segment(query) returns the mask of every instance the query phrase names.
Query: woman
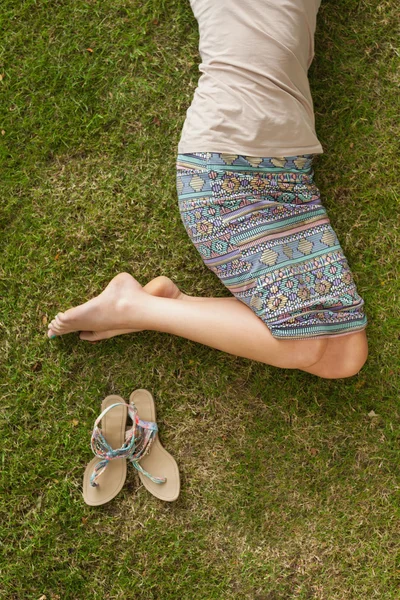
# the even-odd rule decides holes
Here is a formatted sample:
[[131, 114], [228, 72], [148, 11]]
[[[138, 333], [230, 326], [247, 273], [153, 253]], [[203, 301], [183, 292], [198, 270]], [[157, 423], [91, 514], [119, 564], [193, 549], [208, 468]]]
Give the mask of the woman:
[[367, 357], [366, 318], [345, 257], [330, 223], [313, 180], [312, 156], [323, 152], [315, 133], [313, 109], [307, 74], [314, 52], [314, 34], [320, 0], [190, 0], [200, 31], [201, 76], [184, 125], [178, 148], [177, 184], [181, 216], [187, 231], [206, 264], [233, 294], [231, 298], [196, 298], [184, 295], [168, 277], [158, 277], [143, 287], [128, 273], [117, 275], [99, 296], [80, 306], [58, 314], [49, 326], [49, 337], [80, 330], [82, 340], [96, 341], [125, 333], [147, 329], [171, 333], [240, 356], [285, 368], [295, 368], [326, 378], [349, 377], [359, 372]]

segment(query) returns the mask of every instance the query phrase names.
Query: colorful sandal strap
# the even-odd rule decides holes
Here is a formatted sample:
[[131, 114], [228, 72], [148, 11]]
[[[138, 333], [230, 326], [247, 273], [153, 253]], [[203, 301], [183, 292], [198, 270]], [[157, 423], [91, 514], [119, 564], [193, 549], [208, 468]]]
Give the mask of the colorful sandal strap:
[[[135, 404], [116, 403], [107, 407], [96, 419], [91, 439], [91, 447], [94, 454], [102, 459], [94, 468], [93, 472], [90, 479], [90, 485], [95, 488], [99, 485], [97, 481], [106, 468], [110, 461], [116, 458], [125, 458], [130, 460], [136, 469], [148, 477], [155, 483], [164, 483], [167, 478], [162, 478], [154, 477], [143, 469], [140, 465], [138, 461], [146, 455], [150, 449], [151, 445], [154, 440], [158, 430], [157, 424], [139, 419]], [[125, 442], [121, 448], [113, 449], [108, 443], [104, 437], [98, 425], [107, 412], [111, 409], [120, 405], [124, 405], [128, 407], [128, 413], [132, 421], [132, 427], [125, 432]]]
[[157, 424], [150, 421], [143, 421], [137, 417], [137, 427], [140, 432], [140, 440], [135, 453], [130, 456], [129, 459], [134, 467], [144, 475], [150, 479], [155, 483], [164, 483], [167, 481], [165, 477], [155, 477], [143, 469], [139, 462], [150, 450], [151, 446], [155, 439], [158, 429]]

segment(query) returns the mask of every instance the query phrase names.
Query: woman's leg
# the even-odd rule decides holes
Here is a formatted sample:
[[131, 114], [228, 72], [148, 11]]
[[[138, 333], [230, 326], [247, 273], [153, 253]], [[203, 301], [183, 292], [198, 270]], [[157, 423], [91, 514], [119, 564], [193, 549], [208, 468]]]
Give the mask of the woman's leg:
[[304, 370], [309, 373], [325, 378], [333, 379], [353, 376], [358, 373], [366, 361], [368, 354], [368, 344], [365, 330], [358, 332], [335, 338], [329, 338], [325, 350], [318, 362]]
[[[340, 377], [354, 375], [365, 361], [363, 346], [354, 349], [360, 355], [355, 358], [352, 370], [342, 368], [342, 357], [353, 352], [353, 345], [348, 340], [360, 334], [351, 335], [332, 340], [343, 340], [342, 344], [346, 351], [331, 354], [328, 350], [331, 340], [321, 339], [295, 340], [278, 340], [274, 338], [264, 323], [245, 305], [234, 298], [224, 298], [190, 299], [172, 292], [172, 298], [149, 294], [133, 277], [125, 273], [119, 275], [112, 280], [102, 294], [82, 305], [59, 314], [49, 326], [49, 335], [60, 335], [74, 331], [85, 331], [84, 339], [90, 339], [90, 332], [121, 333], [134, 330], [152, 330], [174, 334], [209, 346], [231, 354], [244, 357], [278, 367], [289, 368], [296, 368], [325, 377]], [[329, 360], [335, 357], [340, 361], [330, 371]], [[320, 369], [317, 364], [326, 357]]]

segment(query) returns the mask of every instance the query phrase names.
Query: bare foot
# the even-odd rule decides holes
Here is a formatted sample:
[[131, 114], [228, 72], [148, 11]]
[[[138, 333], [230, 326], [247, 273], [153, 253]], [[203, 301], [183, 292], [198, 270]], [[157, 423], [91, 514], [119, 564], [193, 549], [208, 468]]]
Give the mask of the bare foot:
[[76, 331], [104, 331], [112, 329], [126, 329], [132, 324], [127, 319], [128, 311], [131, 316], [133, 308], [138, 309], [145, 293], [141, 285], [130, 275], [126, 273], [121, 273], [114, 278], [100, 295], [79, 306], [58, 314], [49, 325], [48, 336], [60, 335]]
[[124, 312], [129, 304], [134, 303], [135, 299], [145, 293], [160, 297], [181, 298], [185, 296], [169, 278], [163, 276], [153, 279], [144, 288], [130, 275], [125, 272], [116, 276], [99, 296], [82, 305], [57, 315], [49, 325], [48, 336], [52, 337], [75, 331], [81, 331], [80, 338], [93, 343], [119, 335], [141, 331], [141, 329], [124, 328]]

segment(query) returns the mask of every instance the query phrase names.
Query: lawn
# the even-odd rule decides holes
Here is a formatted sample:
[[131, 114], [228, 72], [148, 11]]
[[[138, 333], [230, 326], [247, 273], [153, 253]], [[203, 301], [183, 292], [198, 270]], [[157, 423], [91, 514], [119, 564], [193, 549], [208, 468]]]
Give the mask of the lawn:
[[[2, 474], [0, 596], [6, 600], [390, 600], [400, 597], [399, 461], [400, 457], [399, 361], [399, 172], [399, 75], [398, 4], [395, 0], [324, 0], [319, 14], [315, 59], [310, 71], [318, 134], [325, 152], [315, 163], [316, 178], [332, 221], [348, 257], [367, 310], [370, 358], [360, 373], [351, 379], [331, 381], [294, 371], [277, 369], [225, 354], [185, 340], [154, 332], [131, 334], [93, 345], [80, 342], [76, 334], [49, 341], [46, 336], [47, 324], [57, 312], [97, 295], [117, 272], [129, 271], [143, 284], [161, 273], [170, 276], [187, 294], [225, 296], [227, 292], [206, 268], [184, 231], [177, 207], [174, 167], [178, 138], [198, 77], [197, 27], [187, 0], [19, 0], [1, 0], [0, 86], [1, 90], [0, 147], [2, 200], [0, 208], [1, 434]], [[149, 495], [131, 468], [124, 488], [115, 500], [99, 509], [84, 505], [81, 493], [83, 471], [91, 457], [90, 434], [103, 397], [114, 392], [127, 399], [134, 388], [151, 389], [157, 404], [160, 438], [180, 465], [182, 492], [177, 502], [166, 504]]]

